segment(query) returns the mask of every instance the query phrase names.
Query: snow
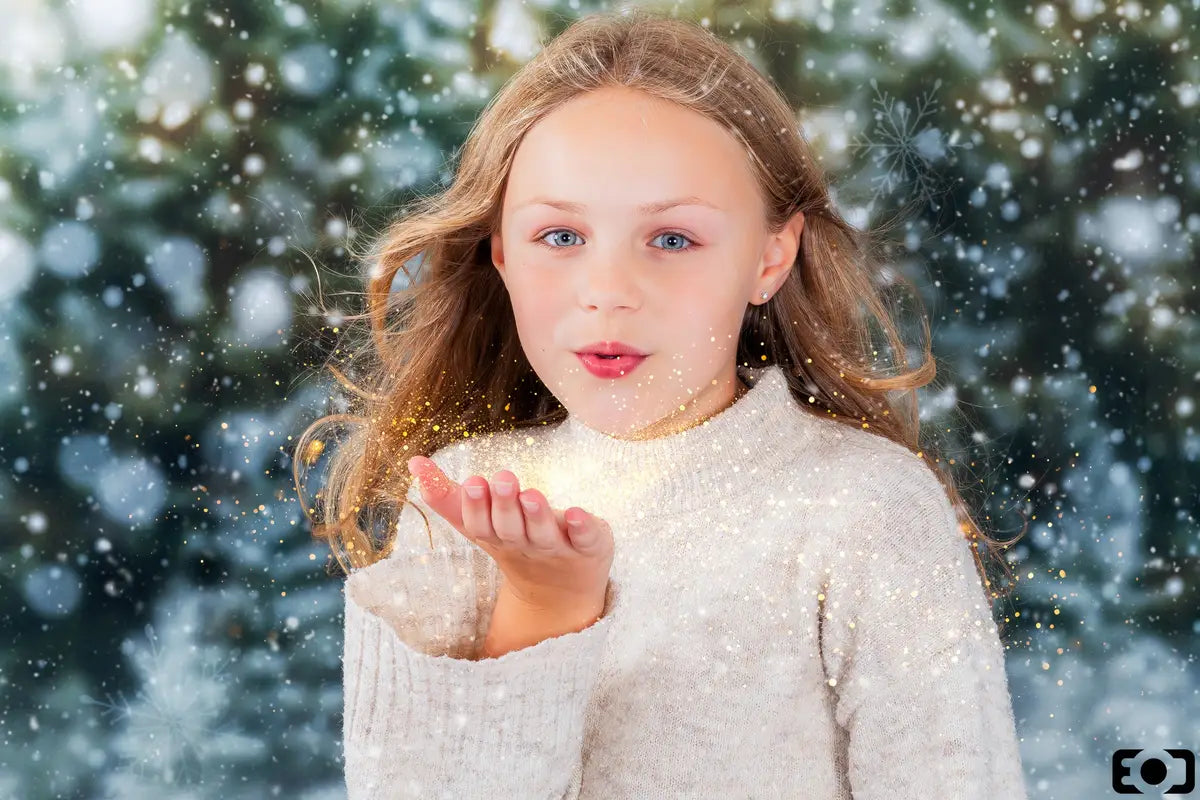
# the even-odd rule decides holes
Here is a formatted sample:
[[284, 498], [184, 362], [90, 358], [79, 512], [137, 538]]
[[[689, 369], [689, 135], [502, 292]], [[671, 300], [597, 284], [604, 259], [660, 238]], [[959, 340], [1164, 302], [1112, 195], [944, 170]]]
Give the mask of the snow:
[[139, 44], [148, 32], [157, 15], [157, 10], [152, 0], [74, 0], [68, 6], [78, 40], [86, 49], [102, 51], [131, 48]]
[[338, 65], [327, 47], [312, 42], [290, 50], [281, 57], [279, 63], [279, 72], [285, 86], [295, 94], [306, 97], [317, 97], [327, 92], [338, 75]]
[[113, 521], [132, 528], [148, 527], [154, 523], [166, 500], [166, 490], [165, 477], [160, 468], [144, 457], [127, 454], [110, 459], [100, 466], [94, 488], [102, 511]]
[[33, 612], [45, 618], [54, 619], [66, 617], [74, 612], [82, 596], [79, 574], [67, 565], [50, 564], [36, 567], [27, 573], [22, 584], [22, 596]]
[[205, 287], [205, 281], [209, 270], [207, 257], [201, 247], [193, 239], [183, 236], [170, 236], [162, 239], [155, 244], [146, 257], [147, 271], [156, 285], [167, 294], [174, 313], [185, 318], [191, 318], [199, 314], [207, 307], [209, 300]]
[[44, 90], [41, 75], [62, 65], [69, 46], [66, 25], [60, 14], [40, 2], [5, 3], [3, 24], [0, 24], [0, 73], [8, 77], [4, 88], [19, 98], [37, 97]]
[[175, 33], [167, 36], [147, 67], [141, 85], [150, 107], [150, 116], [157, 116], [160, 124], [165, 130], [175, 130], [188, 121], [197, 111], [211, 101], [215, 92], [216, 72], [210, 58], [184, 33]]
[[99, 260], [101, 248], [98, 235], [93, 228], [82, 223], [68, 220], [54, 223], [43, 232], [39, 249], [39, 257], [42, 264], [51, 272], [61, 277], [70, 279], [83, 277], [89, 273]]
[[[538, 26], [520, 0], [498, 0], [494, 7], [494, 20], [488, 36], [488, 45], [507, 56], [525, 62], [540, 50]], [[424, 30], [418, 28], [415, 14], [414, 20], [407, 30], [410, 40], [410, 46], [417, 44], [411, 40], [427, 35]]]
[[33, 279], [35, 259], [33, 249], [25, 239], [13, 231], [0, 226], [0, 303], [14, 298], [26, 289]]
[[282, 333], [290, 327], [292, 314], [291, 300], [286, 281], [272, 269], [258, 269], [246, 273], [238, 282], [235, 288], [232, 309], [232, 316], [238, 341], [257, 346], [268, 346], [280, 341]]
[[1176, 221], [1179, 210], [1178, 202], [1169, 197], [1161, 197], [1151, 200], [1127, 196], [1111, 195], [1102, 199], [1096, 212], [1079, 214], [1078, 235], [1085, 242], [1096, 242], [1130, 262], [1146, 267], [1164, 256], [1169, 234], [1169, 226]]

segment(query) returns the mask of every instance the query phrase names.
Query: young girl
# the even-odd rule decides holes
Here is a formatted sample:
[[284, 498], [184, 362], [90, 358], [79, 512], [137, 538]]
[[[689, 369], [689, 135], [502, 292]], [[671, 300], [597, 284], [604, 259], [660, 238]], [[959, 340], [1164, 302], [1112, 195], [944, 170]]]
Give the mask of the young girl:
[[[896, 354], [904, 350], [876, 288], [881, 284], [862, 235], [840, 218], [784, 98], [744, 58], [699, 26], [632, 12], [583, 18], [554, 40], [501, 90], [466, 141], [454, 184], [393, 225], [377, 243], [369, 287], [372, 366], [351, 431], [334, 454], [315, 527], [346, 569], [344, 748], [349, 797], [358, 798], [1024, 798], [1025, 792], [1001, 645], [974, 540], [987, 537], [956, 515], [957, 494], [919, 452], [916, 420], [889, 401], [888, 390], [912, 390], [933, 378], [932, 360], [895, 378], [874, 371], [863, 307], [885, 326]], [[297, 444], [307, 466], [322, 450], [313, 426]], [[410, 286], [392, 291], [401, 268]]]

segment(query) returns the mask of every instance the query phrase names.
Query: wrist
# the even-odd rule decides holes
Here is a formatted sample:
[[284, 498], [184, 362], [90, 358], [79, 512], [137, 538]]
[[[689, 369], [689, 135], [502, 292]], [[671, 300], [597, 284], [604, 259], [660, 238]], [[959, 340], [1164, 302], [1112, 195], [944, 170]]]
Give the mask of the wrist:
[[596, 622], [602, 616], [604, 601], [603, 595], [599, 600], [575, 600], [549, 605], [534, 604], [503, 588], [498, 593], [486, 636], [481, 648], [480, 658], [495, 658], [510, 652], [535, 645], [546, 639], [584, 630]]

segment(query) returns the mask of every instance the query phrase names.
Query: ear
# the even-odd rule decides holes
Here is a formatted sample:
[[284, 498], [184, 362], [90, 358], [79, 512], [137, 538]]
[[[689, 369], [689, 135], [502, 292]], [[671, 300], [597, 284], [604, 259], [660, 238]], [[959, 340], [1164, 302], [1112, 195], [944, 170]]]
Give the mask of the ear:
[[789, 219], [778, 232], [770, 235], [766, 243], [755, 286], [755, 292], [751, 302], [762, 303], [761, 292], [766, 291], [772, 296], [786, 280], [797, 257], [801, 235], [804, 225], [804, 212], [798, 212]]
[[490, 250], [492, 263], [499, 273], [502, 280], [506, 281], [505, 265], [502, 244], [501, 234], [498, 231], [490, 235]]

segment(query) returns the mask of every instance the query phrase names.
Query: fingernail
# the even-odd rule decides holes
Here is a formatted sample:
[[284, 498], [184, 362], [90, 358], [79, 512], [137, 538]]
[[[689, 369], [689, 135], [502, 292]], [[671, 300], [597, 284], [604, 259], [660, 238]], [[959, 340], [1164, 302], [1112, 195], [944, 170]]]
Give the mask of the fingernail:
[[484, 495], [484, 488], [476, 485], [464, 486], [466, 492], [471, 499], [481, 499]]
[[584, 521], [583, 518], [573, 519], [568, 517], [566, 520], [568, 524], [577, 527], [582, 525]]
[[500, 481], [493, 482], [493, 485], [495, 490], [498, 495], [506, 497], [511, 495], [513, 487], [512, 482]]
[[540, 507], [536, 501], [523, 497], [520, 498], [520, 502], [526, 512], [533, 513], [537, 511]]

